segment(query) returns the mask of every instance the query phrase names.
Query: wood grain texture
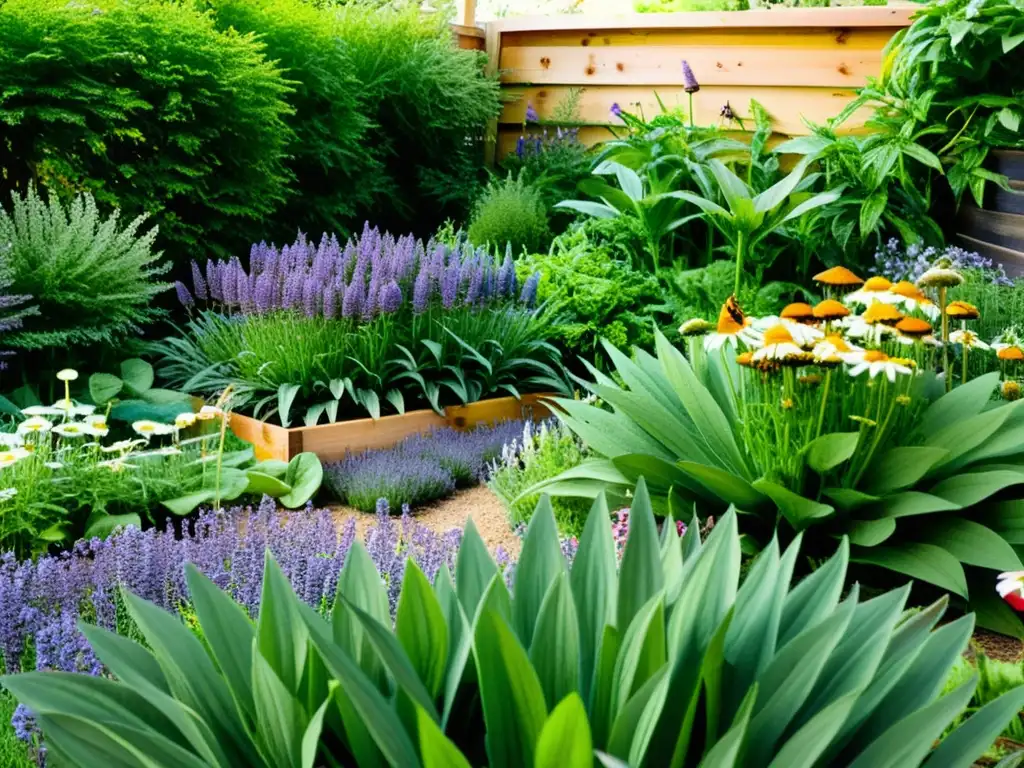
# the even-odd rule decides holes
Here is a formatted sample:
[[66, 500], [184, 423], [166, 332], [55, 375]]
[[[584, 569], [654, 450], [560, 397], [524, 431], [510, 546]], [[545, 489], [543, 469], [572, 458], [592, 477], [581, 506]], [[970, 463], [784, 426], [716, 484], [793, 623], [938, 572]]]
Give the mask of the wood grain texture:
[[961, 206], [958, 216], [958, 229], [963, 233], [979, 240], [1018, 251], [1024, 251], [1024, 215], [1013, 213], [979, 209], [973, 205], [965, 203]]
[[302, 452], [313, 452], [324, 462], [340, 460], [350, 453], [391, 447], [409, 436], [447, 427], [466, 429], [481, 424], [528, 417], [539, 419], [549, 415], [551, 410], [541, 401], [542, 395], [525, 395], [520, 399], [509, 397], [490, 399], [467, 405], [446, 408], [444, 417], [431, 410], [419, 410], [400, 415], [386, 416], [376, 420], [368, 418], [308, 427], [283, 428], [237, 414], [232, 414], [230, 425], [236, 435], [254, 444], [257, 458], [287, 461]]
[[[801, 118], [820, 124], [835, 116], [854, 96], [853, 90], [838, 88], [803, 88], [743, 86], [708, 86], [701, 89], [694, 97], [695, 122], [702, 125], [719, 124], [722, 107], [728, 102], [733, 112], [744, 121], [747, 128], [754, 126], [749, 106], [752, 99], [757, 100], [772, 116], [776, 133], [791, 135], [804, 135], [807, 129]], [[678, 108], [685, 112], [689, 109], [687, 95], [679, 88], [654, 89], [642, 86], [602, 87], [585, 88], [579, 98], [579, 119], [587, 124], [623, 125], [609, 113], [613, 103], [633, 113], [651, 116], [660, 113], [658, 98], [670, 109]], [[567, 86], [544, 86], [540, 87], [509, 87], [502, 90], [512, 100], [505, 105], [501, 118], [501, 124], [523, 126], [527, 104], [532, 104], [543, 121], [552, 119], [559, 104], [571, 95], [572, 88]], [[843, 132], [854, 133], [862, 130], [864, 121], [871, 115], [871, 109], [864, 109], [855, 114], [842, 126]]]

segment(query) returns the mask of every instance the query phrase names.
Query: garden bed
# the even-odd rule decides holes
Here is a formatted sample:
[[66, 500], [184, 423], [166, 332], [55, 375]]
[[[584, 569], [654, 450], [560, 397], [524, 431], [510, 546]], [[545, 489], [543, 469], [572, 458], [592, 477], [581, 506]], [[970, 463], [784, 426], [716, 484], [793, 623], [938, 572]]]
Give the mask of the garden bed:
[[443, 416], [428, 408], [376, 419], [368, 418], [307, 427], [286, 428], [235, 413], [231, 417], [230, 425], [235, 435], [253, 444], [258, 458], [288, 461], [301, 452], [313, 452], [323, 461], [336, 461], [353, 452], [390, 447], [412, 435], [446, 427], [462, 429], [482, 424], [522, 418], [540, 419], [550, 415], [550, 410], [542, 400], [545, 395], [531, 394], [520, 398], [508, 397], [489, 399], [462, 406], [448, 406]]

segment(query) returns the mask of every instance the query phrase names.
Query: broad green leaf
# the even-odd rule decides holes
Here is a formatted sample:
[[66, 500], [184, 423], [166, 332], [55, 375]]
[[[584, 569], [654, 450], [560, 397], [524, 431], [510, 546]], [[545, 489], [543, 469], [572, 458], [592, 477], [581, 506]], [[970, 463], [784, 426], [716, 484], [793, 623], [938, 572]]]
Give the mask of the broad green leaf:
[[926, 768], [950, 768], [973, 765], [993, 744], [1010, 722], [1019, 718], [1019, 713], [1024, 707], [1024, 686], [1018, 686], [1007, 691], [978, 710], [965, 722], [944, 738], [937, 748], [929, 756], [925, 764]]
[[432, 699], [436, 699], [442, 689], [449, 651], [448, 629], [441, 606], [426, 577], [411, 557], [406, 563], [396, 614], [395, 632], [416, 671], [430, 693]]
[[123, 385], [122, 380], [118, 377], [111, 374], [101, 373], [97, 373], [90, 376], [88, 382], [89, 393], [94, 403], [98, 406], [104, 406], [121, 392]]
[[306, 661], [308, 635], [298, 616], [295, 608], [297, 600], [287, 579], [267, 548], [265, 555], [264, 574], [259, 616], [256, 631], [258, 653], [265, 658], [288, 692], [292, 694], [298, 691], [299, 684]]
[[617, 657], [621, 648], [621, 635], [612, 624], [606, 624], [603, 629], [602, 636], [597, 648], [588, 709], [591, 725], [594, 744], [598, 747], [604, 747], [612, 725], [612, 690], [615, 679], [614, 671]]
[[617, 580], [615, 547], [612, 535], [608, 507], [602, 494], [594, 502], [587, 517], [576, 556], [572, 564], [570, 578], [580, 629], [580, 662], [582, 695], [589, 698], [591, 679], [594, 667], [594, 662], [605, 625], [613, 622], [617, 601]]
[[430, 715], [421, 708], [417, 708], [417, 728], [419, 735], [420, 752], [423, 762], [423, 768], [471, 768], [470, 764], [455, 745], [448, 739]]
[[1024, 569], [1023, 565], [1015, 552], [1008, 542], [992, 530], [974, 521], [954, 516], [945, 516], [937, 520], [930, 521], [928, 525], [914, 532], [914, 538], [924, 543], [941, 547], [963, 563], [999, 571], [1011, 571]]
[[590, 728], [583, 702], [578, 693], [574, 692], [565, 697], [551, 712], [544, 724], [538, 739], [533, 768], [592, 768], [594, 761]]
[[834, 508], [829, 505], [819, 503], [795, 493], [776, 483], [761, 478], [752, 484], [754, 488], [769, 497], [776, 504], [783, 515], [796, 531], [801, 531], [812, 525], [817, 521], [832, 516], [835, 512]]
[[290, 424], [290, 413], [292, 405], [297, 395], [301, 389], [301, 385], [285, 383], [280, 385], [277, 392], [278, 410], [278, 414], [282, 424], [286, 429]]
[[212, 490], [205, 490], [176, 498], [165, 500], [160, 502], [163, 506], [173, 513], [180, 516], [185, 516], [191, 513], [199, 506], [214, 500], [216, 492]]
[[961, 507], [969, 507], [986, 499], [1007, 487], [1024, 483], [1024, 472], [1004, 469], [973, 472], [953, 476], [943, 480], [930, 489], [930, 493]]
[[885, 547], [857, 548], [851, 559], [855, 562], [867, 564], [895, 571], [938, 586], [967, 599], [967, 589], [966, 578], [959, 560], [942, 548], [933, 545], [921, 543], [904, 543], [897, 547]]
[[528, 656], [512, 630], [498, 613], [492, 610], [484, 610], [477, 619], [474, 641], [476, 665], [486, 731], [487, 751], [491, 768], [519, 768], [531, 765], [547, 713], [542, 688]]
[[846, 531], [852, 544], [860, 546], [871, 547], [882, 543], [892, 536], [896, 529], [895, 519], [890, 518], [884, 518], [875, 520], [856, 520], [851, 522]]
[[478, 606], [488, 586], [497, 574], [498, 570], [471, 518], [466, 523], [456, 562], [455, 582], [458, 598], [468, 616], [475, 616]]
[[291, 491], [291, 487], [281, 480], [270, 475], [250, 469], [246, 473], [248, 483], [245, 492], [260, 497], [265, 495], [274, 498], [282, 497]]
[[578, 689], [580, 662], [580, 630], [568, 576], [563, 570], [552, 582], [541, 604], [529, 650], [530, 658], [537, 673], [548, 707], [553, 707], [571, 693], [576, 693]]
[[952, 423], [980, 413], [986, 406], [999, 381], [999, 372], [992, 372], [973, 379], [945, 394], [929, 406], [919, 420], [915, 433], [919, 438], [928, 439]]
[[254, 471], [280, 479], [285, 477], [289, 466], [288, 462], [272, 459], [261, 461], [249, 468], [251, 472]]
[[629, 519], [630, 526], [620, 568], [617, 606], [616, 611], [616, 625], [622, 633], [629, 626], [633, 618], [652, 596], [664, 587], [657, 532], [646, 484], [642, 478], [637, 485]]
[[652, 677], [660, 670], [668, 659], [668, 653], [666, 648], [664, 594], [660, 592], [652, 596], [644, 606], [637, 612], [627, 628], [622, 640], [622, 646], [615, 664], [611, 708], [613, 714], [620, 712], [625, 706], [627, 701]]
[[929, 753], [935, 740], [939, 738], [945, 728], [966, 706], [976, 686], [976, 679], [971, 679], [950, 693], [925, 706], [896, 723], [864, 749], [851, 764], [849, 768], [904, 768], [911, 765], [918, 765]]
[[252, 683], [255, 714], [255, 735], [263, 753], [271, 764], [283, 766], [298, 764], [301, 760], [302, 739], [307, 724], [298, 702], [261, 653], [252, 653]]
[[446, 728], [460, 685], [467, 670], [466, 666], [472, 649], [472, 631], [470, 623], [457, 597], [447, 564], [441, 566], [435, 581], [435, 593], [444, 614], [449, 633], [449, 644], [447, 667], [444, 682], [444, 696], [441, 727]]
[[[801, 634], [834, 613], [842, 592], [849, 560], [849, 546], [845, 537], [840, 543], [838, 551], [824, 565], [802, 580], [786, 595], [779, 624], [778, 647], [782, 647]], [[787, 579], [793, 574], [791, 566]], [[791, 550], [787, 550], [787, 558]], [[777, 599], [782, 599], [781, 593]]]
[[999, 432], [1001, 428], [1015, 412], [1019, 403], [998, 405], [972, 417], [960, 419], [935, 433], [925, 441], [925, 445], [942, 448], [948, 450], [948, 455], [932, 467], [932, 474], [941, 474], [945, 466], [954, 464], [957, 459], [968, 454], [976, 448], [983, 445]]
[[323, 730], [323, 722], [327, 711], [333, 701], [334, 691], [338, 686], [337, 681], [331, 681], [328, 690], [328, 695], [309, 720], [302, 738], [300, 749], [301, 768], [313, 768], [318, 752]]
[[737, 714], [730, 728], [708, 753], [701, 762], [701, 768], [737, 768], [739, 764], [740, 752], [745, 741], [751, 715], [758, 693], [756, 682], [748, 690], [738, 709]]
[[718, 468], [687, 461], [679, 461], [677, 466], [701, 485], [727, 504], [731, 504], [744, 511], [752, 511], [764, 506], [768, 498], [752, 485], [739, 476]]
[[903, 446], [889, 449], [880, 455], [872, 464], [864, 479], [863, 490], [868, 493], [881, 496], [912, 486], [920, 480], [938, 463], [948, 457], [949, 451], [941, 446], [930, 447], [922, 446]]
[[292, 458], [289, 462], [285, 477], [285, 484], [290, 486], [290, 490], [279, 498], [279, 502], [284, 506], [291, 509], [295, 509], [305, 505], [316, 493], [319, 489], [323, 478], [323, 469], [319, 459], [314, 453], [304, 452]]
[[917, 515], [931, 514], [959, 509], [959, 505], [934, 495], [916, 491], [904, 491], [884, 498], [876, 505], [871, 506], [865, 511], [868, 516], [895, 518]]
[[978, 626], [1006, 636], [1024, 640], [1024, 623], [1019, 613], [1009, 606], [991, 587], [993, 582], [991, 571], [986, 570], [970, 574], [968, 582], [971, 596], [966, 609], [973, 612]]
[[806, 462], [815, 472], [822, 474], [849, 460], [856, 450], [859, 439], [859, 432], [849, 432], [845, 433], [833, 433], [822, 435], [810, 443], [806, 449]]
[[151, 389], [155, 379], [154, 369], [149, 363], [137, 358], [123, 360], [120, 366], [122, 381], [136, 394], [140, 395]]
[[561, 553], [558, 537], [558, 530], [549, 496], [543, 495], [539, 501], [529, 522], [516, 570], [513, 611], [516, 629], [523, 643], [528, 646], [534, 638], [534, 630], [542, 604], [555, 580], [565, 569], [565, 559]]
[[[382, 624], [391, 620], [387, 596], [380, 574], [362, 543], [357, 540], [350, 549], [339, 577], [336, 597], [331, 616], [333, 639], [356, 663], [375, 685], [380, 685], [383, 677], [383, 668], [370, 640], [366, 637], [362, 624], [350, 609], [349, 604], [359, 607]], [[338, 695], [347, 696], [344, 690]]]
[[[666, 662], [636, 690], [620, 708], [614, 718], [607, 746], [607, 750], [610, 754], [627, 759], [630, 764], [641, 765], [646, 752], [653, 726], [663, 706], [667, 691], [669, 664]], [[636, 756], [632, 753], [635, 745]]]
[[831, 501], [837, 510], [846, 511], [851, 511], [880, 501], [879, 497], [861, 492], [857, 490], [848, 488], [824, 488], [822, 494]]
[[91, 515], [84, 536], [89, 539], [94, 538], [106, 538], [115, 530], [120, 527], [126, 528], [130, 526], [141, 528], [141, 520], [139, 514], [131, 513], [114, 515], [101, 513]]
[[849, 715], [857, 701], [860, 691], [854, 692], [841, 697], [822, 709], [781, 746], [768, 768], [812, 768], [817, 764], [817, 760], [829, 745]]

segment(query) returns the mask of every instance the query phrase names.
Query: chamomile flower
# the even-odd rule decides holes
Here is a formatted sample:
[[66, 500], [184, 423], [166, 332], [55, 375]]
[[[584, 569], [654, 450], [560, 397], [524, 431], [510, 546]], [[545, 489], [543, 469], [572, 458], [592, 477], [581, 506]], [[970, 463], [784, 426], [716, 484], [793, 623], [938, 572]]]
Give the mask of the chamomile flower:
[[111, 453], [120, 452], [125, 453], [132, 450], [136, 446], [145, 444], [146, 440], [120, 440], [100, 449], [106, 453]]
[[837, 334], [832, 334], [819, 341], [813, 348], [812, 353], [814, 361], [821, 365], [838, 365], [842, 360], [842, 355], [860, 353], [864, 350], [847, 341]]
[[105, 437], [109, 432], [109, 428], [106, 416], [97, 414], [86, 418], [85, 421], [87, 434], [96, 437]]
[[174, 432], [174, 427], [169, 425], [150, 420], [140, 420], [133, 422], [132, 426], [133, 430], [140, 435], [147, 438], [160, 435], [167, 435]]
[[27, 416], [34, 417], [39, 417], [63, 415], [64, 411], [60, 409], [48, 406], [37, 405], [35, 406], [30, 406], [22, 409], [22, 413]]
[[78, 404], [70, 400], [58, 400], [52, 407], [56, 412], [66, 415], [70, 418], [76, 416], [88, 416], [93, 414], [97, 408], [93, 405], [83, 404]]
[[913, 372], [908, 361], [898, 358], [891, 358], [883, 352], [876, 350], [870, 350], [861, 352], [841, 355], [842, 360], [850, 365], [849, 374], [853, 377], [857, 377], [862, 373], [867, 372], [872, 380], [883, 373], [890, 382], [895, 383], [897, 375], [909, 375]]
[[894, 329], [881, 323], [872, 323], [864, 320], [863, 316], [851, 316], [843, 320], [846, 334], [849, 338], [858, 340], [868, 344], [878, 344], [895, 334]]
[[76, 422], [66, 422], [55, 426], [51, 429], [53, 433], [65, 438], [78, 438], [91, 434], [90, 429], [87, 424]]
[[25, 443], [21, 435], [17, 433], [0, 433], [0, 446], [11, 447], [20, 447]]
[[196, 416], [198, 420], [203, 421], [212, 420], [223, 416], [223, 410], [215, 406], [204, 405]]
[[824, 332], [815, 326], [785, 318], [773, 316], [767, 316], [754, 321], [753, 326], [756, 331], [763, 332], [775, 326], [781, 325], [788, 331], [794, 343], [802, 347], [809, 347], [825, 336]]
[[753, 352], [752, 362], [769, 361], [778, 362], [784, 365], [799, 364], [805, 364], [811, 361], [812, 356], [795, 343], [793, 338], [786, 325], [780, 324], [766, 330], [764, 334], [764, 347]]
[[710, 352], [721, 349], [724, 345], [730, 345], [735, 351], [741, 343], [746, 346], [755, 346], [760, 344], [762, 334], [751, 326], [751, 321], [746, 317], [733, 297], [729, 297], [721, 310], [715, 332], [707, 335], [704, 341], [705, 350]]
[[978, 335], [972, 331], [964, 329], [957, 330], [950, 334], [949, 339], [951, 343], [959, 344], [969, 349], [990, 350], [989, 345], [982, 341]]
[[12, 448], [8, 450], [0, 452], [0, 468], [6, 468], [15, 464], [19, 461], [30, 456], [31, 452], [23, 448]]
[[906, 312], [919, 311], [934, 320], [940, 316], [940, 308], [924, 294], [919, 287], [908, 281], [901, 281], [890, 287], [890, 293], [897, 297], [896, 303]]
[[53, 423], [41, 416], [32, 416], [19, 424], [18, 429], [19, 433], [23, 434], [42, 433], [49, 432], [53, 427]]
[[196, 422], [197, 418], [196, 414], [192, 412], [183, 412], [175, 417], [174, 427], [178, 429], [184, 429], [192, 426]]

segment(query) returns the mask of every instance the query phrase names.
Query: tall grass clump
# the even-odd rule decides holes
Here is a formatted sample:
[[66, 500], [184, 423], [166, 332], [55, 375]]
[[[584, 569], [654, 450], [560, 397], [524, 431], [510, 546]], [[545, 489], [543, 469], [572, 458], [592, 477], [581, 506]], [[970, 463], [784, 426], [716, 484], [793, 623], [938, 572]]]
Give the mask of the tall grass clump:
[[0, 207], [0, 243], [8, 245], [6, 263], [12, 292], [32, 296], [39, 313], [22, 318], [22, 327], [7, 335], [4, 344], [24, 350], [46, 350], [73, 346], [117, 343], [161, 315], [152, 303], [156, 296], [171, 286], [158, 280], [166, 269], [153, 245], [157, 235], [156, 228], [141, 232], [144, 216], [123, 224], [117, 210], [107, 217], [101, 214], [94, 198], [89, 193], [77, 196], [65, 205], [52, 193], [44, 200], [31, 185], [25, 195], [12, 194], [10, 210]]
[[291, 89], [256, 37], [231, 30], [217, 31], [212, 18], [186, 3], [42, 0], [10, 0], [0, 7], [0, 191], [25, 191], [31, 181], [65, 195], [89, 190], [100, 204], [119, 207], [128, 219], [149, 213], [160, 230], [160, 244], [171, 256], [217, 254], [262, 236], [262, 219], [274, 212], [286, 197], [292, 173], [283, 163], [290, 150], [285, 115], [291, 110], [283, 97]]
[[468, 229], [468, 239], [474, 244], [501, 250], [509, 248], [513, 254], [531, 253], [548, 249], [551, 235], [546, 207], [539, 191], [519, 178], [509, 175], [506, 179], [494, 181], [485, 189], [474, 205], [473, 214]]

